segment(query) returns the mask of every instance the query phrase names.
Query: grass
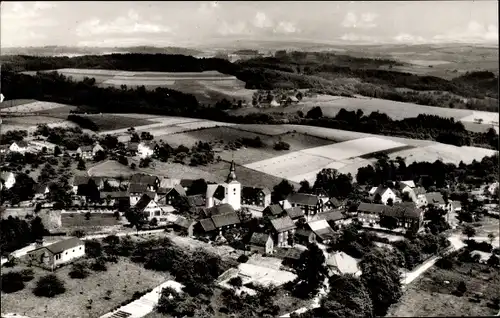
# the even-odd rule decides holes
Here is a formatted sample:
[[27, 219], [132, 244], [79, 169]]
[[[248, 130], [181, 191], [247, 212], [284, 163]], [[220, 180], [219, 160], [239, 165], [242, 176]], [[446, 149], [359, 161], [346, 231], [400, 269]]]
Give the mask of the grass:
[[[131, 299], [134, 292], [140, 292], [154, 287], [169, 279], [168, 274], [156, 272], [144, 269], [142, 265], [133, 263], [126, 259], [120, 258], [117, 264], [109, 263], [107, 272], [93, 272], [86, 278], [81, 280], [69, 278], [68, 274], [72, 266], [65, 266], [55, 272], [58, 277], [65, 282], [66, 293], [52, 298], [35, 297], [32, 291], [38, 279], [48, 274], [48, 271], [35, 267], [31, 267], [35, 273], [35, 278], [27, 284], [23, 290], [10, 294], [2, 294], [2, 312], [12, 312], [26, 315], [30, 317], [60, 317], [71, 318], [98, 317], [110, 311], [125, 300]], [[28, 267], [20, 264], [11, 269], [2, 269], [3, 273], [12, 270], [17, 271]], [[109, 289], [111, 293], [110, 300], [103, 299]], [[90, 308], [87, 308], [89, 300], [93, 300]]]
[[[123, 165], [113, 160], [107, 160], [92, 166], [88, 170], [88, 174], [91, 176], [119, 177], [121, 176], [126, 177], [130, 176], [140, 171], [137, 171], [132, 169], [128, 166]], [[135, 164], [138, 165], [138, 163]], [[130, 161], [129, 164], [130, 166]]]
[[85, 215], [82, 213], [65, 213], [61, 215], [62, 228], [75, 227], [82, 227], [105, 226], [109, 226], [120, 225], [120, 221], [115, 218], [112, 213], [92, 213], [90, 219], [88, 220], [85, 219]]
[[138, 126], [153, 124], [154, 122], [146, 119], [134, 118], [130, 118], [122, 116], [116, 116], [108, 114], [104, 114], [102, 115], [87, 115], [86, 117], [90, 118], [97, 126], [99, 129], [99, 131], [106, 131], [118, 129], [128, 128]]
[[14, 100], [6, 100], [0, 104], [0, 109], [6, 108], [28, 104], [35, 102], [37, 100], [27, 99], [16, 99]]
[[[500, 297], [500, 292], [498, 288], [500, 281], [500, 274], [498, 270], [489, 267], [481, 264], [465, 263], [451, 270], [444, 270], [436, 267], [432, 268], [408, 288], [401, 300], [389, 310], [388, 316], [394, 317], [413, 316], [419, 317], [430, 316], [483, 316], [494, 315], [499, 311], [487, 307], [488, 301], [495, 297]], [[458, 297], [452, 294], [459, 281], [464, 281], [467, 287], [467, 291], [464, 296]], [[476, 292], [481, 292], [484, 296], [480, 303], [475, 303], [468, 300]], [[443, 282], [449, 280], [449, 285]]]

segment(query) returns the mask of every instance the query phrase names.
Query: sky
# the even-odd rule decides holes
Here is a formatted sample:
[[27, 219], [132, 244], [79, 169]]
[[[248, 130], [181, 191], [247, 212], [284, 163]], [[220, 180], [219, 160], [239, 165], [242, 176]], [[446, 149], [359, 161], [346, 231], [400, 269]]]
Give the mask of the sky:
[[19, 47], [52, 45], [109, 47], [142, 45], [159, 46], [187, 46], [206, 45], [235, 40], [308, 41], [321, 43], [372, 44], [394, 43], [401, 44], [446, 43], [454, 42], [498, 45], [498, 1], [483, 0], [479, 1], [338, 1], [281, 1], [243, 2], [239, 1], [123, 2], [64, 1], [60, 2], [0, 2], [1, 30], [0, 47]]

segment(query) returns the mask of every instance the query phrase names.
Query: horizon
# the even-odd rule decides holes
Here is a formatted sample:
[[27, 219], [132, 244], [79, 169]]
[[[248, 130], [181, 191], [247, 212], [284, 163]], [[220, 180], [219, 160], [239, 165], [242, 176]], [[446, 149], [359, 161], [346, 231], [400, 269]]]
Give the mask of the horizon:
[[367, 1], [355, 2], [312, 2], [289, 1], [285, 7], [282, 2], [228, 2], [224, 1], [156, 2], [1, 2], [1, 48], [20, 48], [53, 46], [109, 48], [132, 47], [136, 46], [193, 48], [237, 44], [244, 47], [244, 42], [292, 42], [322, 45], [471, 45], [498, 47], [498, 6], [496, 1], [467, 1], [371, 2]]

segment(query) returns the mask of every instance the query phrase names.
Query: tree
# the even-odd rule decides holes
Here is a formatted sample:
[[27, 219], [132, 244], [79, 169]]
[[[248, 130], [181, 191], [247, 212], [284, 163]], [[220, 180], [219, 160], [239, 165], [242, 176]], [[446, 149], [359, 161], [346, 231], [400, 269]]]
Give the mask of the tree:
[[82, 279], [86, 278], [89, 274], [89, 273], [83, 264], [79, 263], [75, 263], [72, 268], [70, 272], [69, 271], [69, 276], [74, 279]]
[[294, 267], [297, 274], [297, 280], [294, 288], [294, 292], [298, 297], [306, 298], [317, 293], [318, 289], [323, 285], [327, 273], [326, 260], [323, 252], [315, 243], [310, 243], [307, 250], [303, 252]]
[[470, 225], [466, 225], [463, 230], [462, 233], [467, 236], [467, 237], [469, 240], [476, 235], [476, 230]]
[[309, 110], [306, 115], [306, 118], [315, 119], [319, 119], [319, 118], [323, 117], [322, 109], [318, 106], [316, 106]]
[[456, 291], [457, 296], [461, 296], [467, 291], [467, 287], [464, 281], [460, 281], [457, 286]]
[[373, 199], [373, 203], [378, 204], [382, 204], [382, 198], [380, 194], [378, 193], [376, 193]]
[[133, 208], [129, 208], [124, 214], [126, 218], [131, 225], [136, 227], [138, 231], [147, 221], [145, 214]]
[[150, 221], [149, 224], [152, 227], [156, 227], [158, 226], [158, 222], [157, 218], [153, 217]]
[[130, 142], [140, 142], [140, 138], [138, 134], [134, 132], [135, 133], [132, 133], [130, 140]]
[[85, 218], [86, 220], [90, 220], [91, 217], [91, 213], [90, 212], [86, 212], [85, 214]]
[[207, 184], [205, 180], [203, 179], [196, 179], [198, 180], [194, 180], [190, 187], [189, 187], [187, 191], [187, 195], [192, 195], [205, 194], [207, 189]]
[[284, 200], [290, 194], [294, 192], [294, 188], [292, 184], [287, 180], [283, 179], [279, 184], [273, 187], [273, 197], [274, 197], [273, 201], [276, 202]]
[[487, 259], [487, 264], [492, 267], [496, 267], [500, 266], [500, 258], [497, 256], [493, 254], [492, 254], [488, 260]]
[[231, 278], [228, 282], [230, 285], [236, 288], [239, 288], [243, 286], [242, 280], [240, 276], [236, 276], [236, 277]]
[[311, 191], [311, 187], [308, 181], [306, 180], [304, 180], [300, 182], [300, 187], [298, 191], [300, 193], [310, 193]]
[[98, 151], [97, 151], [94, 157], [94, 161], [98, 162], [101, 161], [105, 160], [107, 156], [105, 151], [100, 150]]
[[137, 169], [136, 168], [136, 164], [135, 163], [131, 163], [130, 168], [133, 170]]
[[373, 317], [373, 308], [368, 290], [365, 287], [362, 281], [350, 274], [344, 275], [335, 275], [330, 278], [330, 291], [321, 301], [321, 305], [318, 311], [314, 316], [323, 317], [332, 317], [336, 318], [351, 317], [357, 317], [361, 318], [368, 317]]
[[375, 249], [366, 254], [359, 265], [362, 272], [361, 278], [369, 292], [373, 307], [374, 315], [379, 316], [385, 316], [389, 307], [398, 301], [402, 294], [398, 264], [394, 254], [389, 251]]
[[392, 216], [381, 216], [379, 222], [380, 226], [391, 230], [397, 228], [398, 226], [398, 219]]
[[11, 272], [1, 275], [1, 291], [5, 293], [11, 293], [16, 292], [22, 290], [25, 286], [22, 275], [20, 272]]
[[83, 159], [79, 159], [77, 167], [77, 169], [82, 171], [85, 170], [86, 170], [86, 168], [85, 161]]
[[102, 246], [100, 242], [96, 240], [86, 240], [85, 243], [85, 253], [88, 257], [93, 258], [97, 258], [101, 256], [102, 254]]
[[41, 297], [47, 297], [51, 298], [57, 295], [62, 294], [66, 291], [64, 284], [56, 275], [50, 274], [39, 279], [34, 290], [33, 291], [36, 296]]
[[128, 166], [128, 161], [127, 157], [126, 157], [122, 155], [118, 157], [118, 162], [123, 165]]
[[60, 146], [55, 146], [54, 151], [54, 156], [58, 156], [62, 154], [62, 152], [60, 148], [58, 147]]

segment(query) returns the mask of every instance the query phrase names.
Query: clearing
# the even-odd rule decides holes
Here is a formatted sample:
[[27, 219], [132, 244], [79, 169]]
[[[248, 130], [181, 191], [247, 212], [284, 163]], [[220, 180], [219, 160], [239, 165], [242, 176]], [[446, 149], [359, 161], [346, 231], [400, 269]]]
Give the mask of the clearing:
[[[496, 270], [486, 265], [471, 263], [463, 263], [450, 270], [445, 270], [434, 267], [430, 269], [409, 286], [399, 303], [392, 306], [389, 311], [388, 317], [396, 317], [463, 316], [489, 316], [497, 314], [498, 310], [487, 307], [490, 300], [496, 297], [500, 297], [500, 290], [497, 288], [500, 283], [500, 273]], [[458, 297], [452, 294], [456, 287], [461, 280], [466, 283], [467, 290], [464, 296]], [[479, 303], [471, 302], [470, 298], [476, 292], [482, 293], [483, 296]]]
[[[92, 318], [101, 316], [120, 304], [125, 300], [131, 299], [134, 292], [141, 292], [154, 287], [171, 278], [165, 273], [161, 273], [144, 269], [141, 264], [136, 264], [124, 258], [120, 258], [117, 264], [107, 263], [107, 272], [92, 272], [86, 279], [72, 279], [67, 275], [71, 269], [71, 265], [60, 268], [54, 272], [65, 284], [66, 292], [53, 298], [37, 297], [32, 292], [38, 279], [50, 273], [49, 271], [35, 267], [28, 267], [35, 272], [34, 279], [27, 283], [23, 290], [9, 294], [1, 293], [2, 312], [12, 312], [26, 315], [30, 317], [54, 317], [77, 318]], [[24, 265], [18, 265], [13, 268], [2, 268], [2, 273], [20, 270], [29, 268]], [[107, 295], [107, 290], [111, 292], [109, 301], [103, 298]], [[91, 299], [92, 305], [88, 306]]]

